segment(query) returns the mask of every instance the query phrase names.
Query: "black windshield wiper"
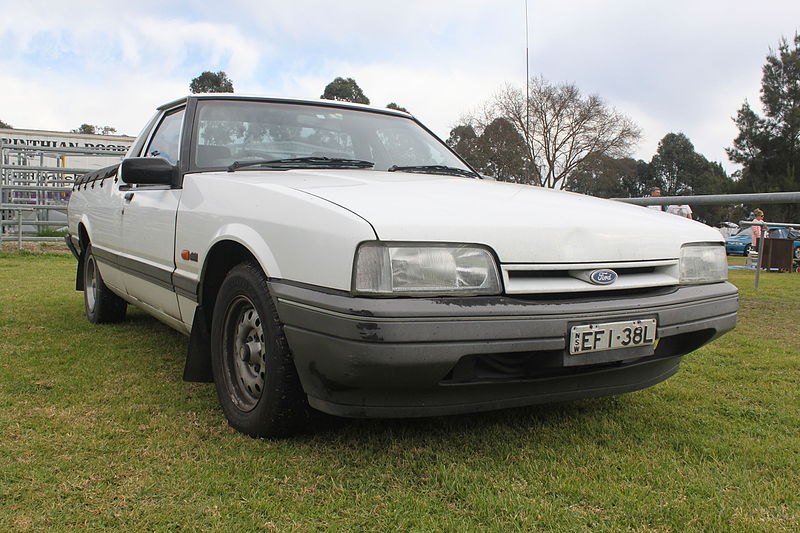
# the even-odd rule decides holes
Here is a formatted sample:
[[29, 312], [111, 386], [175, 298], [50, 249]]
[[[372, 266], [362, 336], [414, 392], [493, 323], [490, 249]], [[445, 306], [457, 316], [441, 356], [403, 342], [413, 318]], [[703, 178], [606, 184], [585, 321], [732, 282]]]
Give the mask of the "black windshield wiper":
[[413, 172], [435, 174], [453, 175], [479, 178], [478, 174], [472, 171], [456, 167], [452, 167], [443, 165], [430, 165], [408, 166], [400, 166], [394, 165], [387, 170], [390, 172], [400, 171], [405, 172]]
[[260, 165], [276, 168], [368, 168], [375, 166], [373, 162], [355, 159], [334, 158], [318, 156], [278, 159], [243, 161], [236, 161], [227, 167], [229, 173], [241, 168]]

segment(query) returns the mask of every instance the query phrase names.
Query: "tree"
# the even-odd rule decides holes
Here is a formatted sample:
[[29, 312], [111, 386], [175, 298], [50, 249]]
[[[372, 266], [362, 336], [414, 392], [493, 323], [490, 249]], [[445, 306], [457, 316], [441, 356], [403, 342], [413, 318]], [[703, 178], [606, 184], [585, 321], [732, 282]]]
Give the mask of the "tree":
[[510, 121], [501, 117], [493, 120], [483, 131], [478, 140], [478, 148], [482, 155], [484, 163], [480, 171], [494, 177], [500, 181], [530, 183], [529, 177], [531, 173], [527, 171], [528, 160], [526, 156], [526, 148], [524, 140]]
[[204, 71], [198, 76], [191, 80], [190, 86], [190, 90], [193, 94], [200, 93], [210, 93], [214, 92], [223, 93], [233, 93], [234, 89], [233, 84], [224, 71], [219, 71], [215, 73], [210, 71]]
[[541, 78], [529, 79], [528, 95], [520, 89], [508, 85], [483, 107], [479, 115], [467, 119], [469, 124], [482, 133], [496, 118], [503, 118], [513, 125], [523, 141], [526, 175], [518, 180], [556, 189], [563, 189], [569, 177], [587, 157], [603, 154], [612, 157], [624, 157], [640, 137], [640, 132], [631, 120], [607, 105], [596, 95], [583, 96], [577, 87], [571, 84], [553, 84]]
[[366, 104], [370, 103], [369, 98], [364, 93], [353, 78], [347, 78], [337, 77], [326, 86], [323, 93], [320, 98], [324, 99], [342, 101]]
[[[667, 133], [659, 143], [658, 148], [649, 165], [649, 171], [655, 185], [661, 188], [665, 196], [713, 194], [725, 194], [731, 192], [733, 182], [719, 163], [710, 162], [702, 155], [696, 152], [693, 144], [684, 133]], [[726, 206], [698, 206], [694, 208], [694, 218], [713, 225], [736, 216]]]
[[87, 134], [96, 134], [96, 126], [89, 124], [85, 123], [75, 129], [71, 130], [72, 133]]
[[386, 105], [387, 109], [392, 109], [408, 113], [410, 112], [405, 108], [393, 102], [392, 102]]
[[13, 129], [13, 125], [12, 127], [10, 124], [3, 122], [5, 121], [0, 120], [0, 128], [9, 129]]
[[[800, 190], [800, 35], [796, 34], [791, 42], [784, 38], [780, 42], [777, 51], [771, 49], [762, 71], [761, 100], [764, 116], [759, 116], [746, 100], [733, 120], [740, 130], [731, 147], [726, 150], [730, 159], [743, 166], [736, 188], [737, 192], [771, 192]], [[770, 208], [770, 220], [789, 222], [800, 220], [800, 209], [796, 206], [775, 205]]]
[[594, 154], [584, 159], [580, 165], [570, 175], [565, 188], [570, 191], [605, 198], [626, 198], [646, 196], [653, 187], [657, 186], [647, 162], [630, 158], [615, 158], [601, 154]]
[[84, 123], [78, 128], [71, 130], [72, 133], [87, 134], [91, 134], [108, 135], [116, 133], [118, 131], [114, 128], [109, 126], [101, 126]]
[[478, 136], [471, 125], [466, 124], [457, 126], [452, 129], [446, 143], [451, 148], [473, 167], [481, 172], [485, 172], [485, 159], [479, 145]]
[[696, 194], [703, 188], [700, 182], [700, 177], [708, 163], [706, 159], [695, 151], [694, 146], [684, 133], [669, 133], [660, 140], [656, 153], [651, 160], [650, 165], [659, 186], [665, 196], [686, 195]]

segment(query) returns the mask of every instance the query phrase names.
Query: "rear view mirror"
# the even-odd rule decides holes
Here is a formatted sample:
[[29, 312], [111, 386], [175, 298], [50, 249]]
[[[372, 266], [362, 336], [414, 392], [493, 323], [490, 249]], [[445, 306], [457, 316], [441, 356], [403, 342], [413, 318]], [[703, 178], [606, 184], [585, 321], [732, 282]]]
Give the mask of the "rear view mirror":
[[123, 160], [120, 169], [121, 178], [124, 182], [129, 184], [152, 185], [173, 185], [176, 181], [178, 173], [178, 169], [167, 160], [159, 157], [146, 157], [142, 158], [128, 158]]

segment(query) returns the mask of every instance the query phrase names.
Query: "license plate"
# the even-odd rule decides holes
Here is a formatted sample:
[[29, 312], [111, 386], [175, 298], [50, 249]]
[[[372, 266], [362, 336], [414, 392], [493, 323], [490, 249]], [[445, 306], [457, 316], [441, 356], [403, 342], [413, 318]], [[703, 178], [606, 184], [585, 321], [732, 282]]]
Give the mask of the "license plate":
[[622, 348], [650, 345], [655, 342], [656, 330], [656, 319], [643, 319], [630, 321], [572, 326], [570, 336], [570, 355], [580, 354]]

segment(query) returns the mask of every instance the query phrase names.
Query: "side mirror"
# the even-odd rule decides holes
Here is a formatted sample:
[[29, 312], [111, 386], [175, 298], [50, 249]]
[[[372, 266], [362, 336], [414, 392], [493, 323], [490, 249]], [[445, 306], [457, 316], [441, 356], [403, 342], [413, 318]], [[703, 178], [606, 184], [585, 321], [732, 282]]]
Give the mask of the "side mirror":
[[143, 158], [131, 158], [123, 159], [120, 169], [121, 178], [124, 182], [129, 184], [152, 185], [173, 185], [176, 181], [178, 173], [178, 168], [165, 159], [158, 157], [147, 157]]

